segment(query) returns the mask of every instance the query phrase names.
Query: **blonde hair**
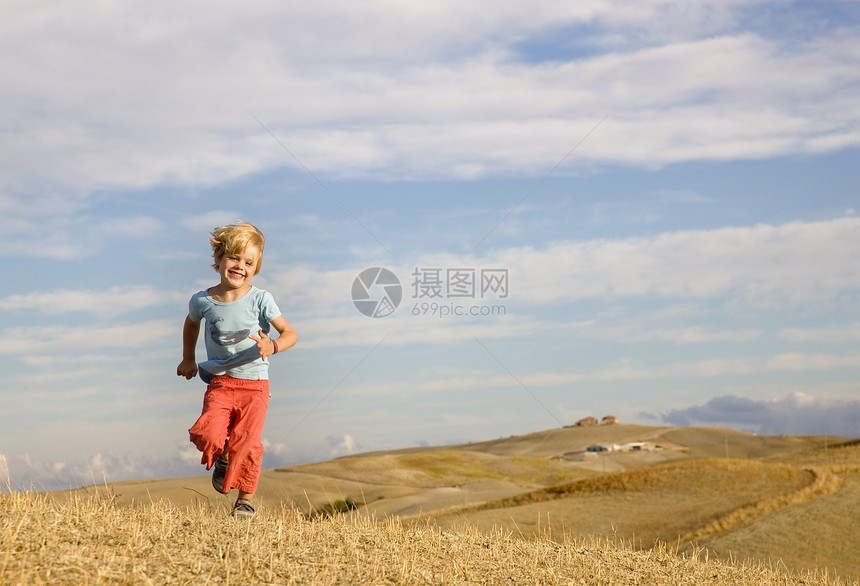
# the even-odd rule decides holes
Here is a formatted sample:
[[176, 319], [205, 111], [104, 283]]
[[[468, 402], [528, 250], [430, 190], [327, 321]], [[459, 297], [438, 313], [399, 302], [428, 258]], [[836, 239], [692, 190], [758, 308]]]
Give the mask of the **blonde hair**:
[[259, 273], [261, 267], [263, 250], [265, 243], [265, 238], [260, 230], [247, 222], [239, 222], [239, 223], [215, 228], [211, 233], [209, 241], [213, 249], [214, 262], [213, 267], [217, 271], [218, 267], [225, 256], [241, 253], [250, 246], [256, 246], [260, 252], [256, 266], [255, 275]]

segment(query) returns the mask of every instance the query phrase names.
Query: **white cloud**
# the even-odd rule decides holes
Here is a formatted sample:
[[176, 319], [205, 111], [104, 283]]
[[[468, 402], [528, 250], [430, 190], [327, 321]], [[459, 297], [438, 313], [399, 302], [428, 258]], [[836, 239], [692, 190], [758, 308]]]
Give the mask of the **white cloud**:
[[[97, 452], [85, 457], [67, 461], [34, 458], [28, 452], [18, 456], [7, 456], [2, 458], [8, 467], [5, 479], [13, 490], [62, 490], [88, 485], [100, 485], [108, 482], [190, 476], [197, 471], [192, 462], [180, 457], [143, 456], [131, 453]], [[0, 468], [0, 480], [3, 480], [3, 470]]]
[[[835, 369], [860, 369], [860, 354], [832, 355], [793, 353], [786, 354], [663, 361], [643, 360], [619, 357], [606, 364], [590, 369], [586, 367], [561, 367], [551, 370], [522, 368], [506, 373], [506, 367], [484, 369], [474, 368], [452, 373], [437, 365], [430, 373], [416, 379], [389, 381], [380, 376], [370, 385], [363, 381], [357, 382], [348, 380], [338, 387], [338, 392], [363, 397], [400, 396], [406, 384], [412, 396], [442, 393], [525, 388], [534, 390], [571, 387], [588, 383], [606, 383], [690, 379], [715, 379], [723, 377], [754, 377], [778, 372], [787, 373], [811, 372]], [[301, 391], [318, 395], [321, 389]]]
[[193, 445], [189, 445], [179, 450], [178, 456], [180, 460], [186, 463], [191, 464], [200, 464], [201, 460], [201, 452]]
[[854, 218], [842, 218], [830, 221], [728, 228], [705, 231], [684, 231], [665, 233], [650, 237], [558, 243], [541, 250], [530, 248], [499, 250], [488, 256], [493, 265], [507, 267], [510, 273], [512, 298], [536, 304], [591, 298], [603, 299], [651, 296], [688, 299], [716, 297], [737, 297], [754, 304], [769, 305], [775, 303], [806, 301], [860, 288], [860, 269], [854, 259], [860, 255], [860, 221]]
[[358, 441], [350, 434], [337, 434], [329, 435], [323, 438], [316, 438], [309, 441], [305, 438], [305, 443], [286, 443], [285, 437], [275, 442], [264, 438], [263, 443], [265, 448], [264, 457], [264, 467], [275, 467], [290, 466], [310, 462], [324, 461], [360, 452], [362, 448]]
[[119, 218], [112, 220], [109, 224], [105, 224], [104, 228], [109, 234], [136, 238], [147, 237], [151, 237], [162, 229], [163, 225], [159, 219], [148, 216], [134, 216], [136, 217]]
[[51, 292], [32, 292], [25, 295], [13, 295], [0, 299], [0, 309], [12, 312], [36, 311], [44, 315], [65, 315], [72, 312], [90, 313], [101, 318], [114, 318], [124, 313], [151, 307], [162, 306], [167, 303], [180, 304], [187, 300], [187, 294], [168, 291], [159, 291], [147, 285], [138, 286], [115, 286], [103, 291], [85, 290], [59, 290]]
[[[79, 354], [98, 349], [138, 349], [168, 343], [177, 339], [179, 326], [174, 321], [162, 320], [151, 320], [143, 322], [118, 325], [108, 325], [95, 328], [91, 325], [84, 327], [57, 327], [41, 334], [34, 340], [30, 334], [30, 328], [22, 327], [10, 328], [0, 331], [0, 352], [8, 356], [35, 356], [56, 353], [65, 356], [71, 353]], [[22, 344], [21, 340], [30, 340], [29, 344]]]
[[[412, 262], [379, 263], [397, 274], [404, 292], [400, 306], [390, 318], [372, 319], [361, 316], [350, 298], [352, 282], [366, 266], [322, 271], [307, 264], [261, 274], [258, 284], [272, 292], [300, 336], [302, 349], [370, 344], [387, 335], [386, 344], [445, 343], [471, 339], [471, 333], [482, 339], [521, 337], [574, 329], [580, 337], [636, 343], [653, 340], [686, 344], [751, 341], [764, 335], [760, 327], [715, 327], [704, 322], [716, 309], [699, 306], [698, 301], [740, 302], [747, 307], [782, 307], [836, 298], [860, 288], [860, 219], [848, 217], [826, 221], [668, 232], [646, 237], [557, 242], [546, 246], [496, 249], [481, 257], [443, 253], [423, 255]], [[508, 298], [438, 299], [448, 312], [453, 304], [468, 312], [469, 307], [499, 307], [500, 315], [464, 318], [421, 311], [422, 303], [435, 301], [414, 296], [414, 267], [443, 267], [503, 268], [508, 270], [509, 292]], [[672, 309], [627, 316], [622, 323], [613, 318], [575, 322], [543, 315], [545, 311], [568, 303], [590, 299], [601, 301], [662, 299], [681, 304]], [[855, 327], [835, 330], [784, 328], [778, 335], [787, 340], [853, 340], [859, 335]]]
[[226, 225], [235, 223], [242, 220], [240, 213], [235, 211], [212, 210], [194, 217], [184, 219], [182, 222], [186, 227], [197, 231], [202, 230], [211, 231], [213, 227]]
[[264, 447], [265, 452], [267, 456], [282, 456], [289, 453], [290, 449], [285, 443], [281, 442], [274, 443], [264, 436], [261, 441]]
[[[523, 319], [521, 312], [530, 307], [588, 299], [646, 298], [651, 297], [685, 300], [720, 298], [740, 300], [758, 306], [803, 302], [835, 296], [860, 288], [860, 268], [854, 260], [860, 256], [860, 219], [848, 217], [825, 221], [723, 228], [712, 230], [667, 232], [648, 237], [557, 242], [542, 248], [528, 247], [492, 250], [481, 258], [437, 253], [407, 264], [385, 265], [397, 275], [403, 288], [403, 300], [394, 320], [360, 320], [349, 296], [353, 280], [364, 267], [321, 272], [310, 266], [293, 267], [274, 275], [265, 283], [286, 306], [300, 308], [313, 338], [327, 338], [327, 344], [353, 337], [360, 329], [377, 328], [400, 329], [396, 318], [414, 309], [413, 273], [415, 266], [495, 268], [507, 268], [510, 291], [507, 299], [464, 299], [464, 303], [490, 303], [510, 306], [506, 318], [493, 321], [493, 328], [525, 327], [525, 332], [552, 326], [546, 323], [512, 322]], [[634, 335], [683, 343], [707, 341], [744, 341], [758, 336], [757, 329], [726, 330], [703, 330], [701, 326], [661, 327]], [[442, 320], [421, 332], [452, 336], [445, 326], [464, 322]], [[782, 336], [795, 338], [803, 333], [787, 329]]]
[[399, 309], [405, 314], [390, 318], [371, 319], [360, 315], [349, 300], [345, 300], [354, 316], [335, 318], [299, 319], [293, 324], [299, 332], [302, 349], [330, 348], [340, 346], [371, 346], [385, 337], [385, 345], [420, 344], [443, 344], [461, 341], [471, 341], [473, 336], [483, 339], [514, 338], [557, 331], [569, 324], [539, 320], [525, 316], [460, 318], [455, 317], [441, 318], [437, 316], [417, 317], [410, 314], [410, 306]]
[[828, 370], [843, 368], [860, 368], [860, 354], [836, 355], [824, 354], [787, 353], [774, 356], [768, 361], [767, 368], [772, 370], [793, 371]]
[[698, 204], [709, 203], [716, 203], [715, 199], [701, 195], [695, 191], [686, 189], [678, 190], [668, 190], [663, 189], [654, 191], [651, 195], [661, 202]]
[[760, 337], [763, 332], [758, 329], [710, 329], [699, 326], [673, 328], [649, 327], [645, 324], [626, 324], [618, 327], [602, 328], [598, 327], [581, 333], [586, 336], [623, 342], [634, 343], [653, 341], [664, 341], [682, 345], [700, 343], [725, 342], [746, 342]]
[[779, 333], [780, 337], [788, 340], [802, 342], [853, 342], [860, 341], [860, 324], [854, 324], [849, 325], [825, 328], [784, 328]]
[[329, 457], [333, 458], [355, 453], [359, 448], [358, 444], [352, 436], [348, 434], [340, 436], [333, 435], [326, 437], [325, 441], [329, 448]]
[[[533, 173], [555, 164], [605, 113], [610, 118], [577, 152], [576, 160], [657, 165], [697, 159], [756, 158], [796, 152], [818, 152], [856, 144], [860, 137], [857, 34], [831, 31], [805, 43], [785, 45], [736, 28], [745, 4], [637, 3], [636, 7], [557, 2], [536, 7], [516, 2], [399, 7], [380, 2], [292, 7], [274, 3], [243, 8], [137, 3], [78, 10], [20, 4], [7, 13], [0, 37], [7, 60], [0, 97], [6, 106], [0, 120], [5, 136], [0, 186], [11, 192], [38, 190], [40, 200], [54, 192], [174, 184], [209, 185], [294, 162], [251, 117], [256, 116], [313, 171], [338, 175], [400, 177], [471, 177], [492, 173]], [[627, 38], [608, 53], [535, 64], [519, 58], [516, 45], [568, 27], [580, 26], [604, 38]], [[590, 38], [578, 28], [575, 38]]]
[[114, 246], [126, 239], [139, 240], [152, 237], [162, 230], [163, 224], [160, 219], [146, 215], [112, 217], [108, 220], [91, 215], [86, 209], [88, 205], [85, 196], [65, 194], [61, 197], [48, 193], [39, 192], [13, 198], [17, 203], [9, 206], [9, 224], [0, 236], [0, 243], [8, 253], [18, 256], [62, 260], [73, 260], [89, 256], [101, 251], [109, 239]]

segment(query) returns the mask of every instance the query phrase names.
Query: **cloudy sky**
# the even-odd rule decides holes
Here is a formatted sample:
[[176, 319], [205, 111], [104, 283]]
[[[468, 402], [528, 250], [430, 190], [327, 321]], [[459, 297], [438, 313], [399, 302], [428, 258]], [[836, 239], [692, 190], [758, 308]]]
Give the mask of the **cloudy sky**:
[[[757, 433], [860, 435], [860, 2], [721, 1], [386, 1], [360, 2], [134, 2], [75, 5], [4, 1], [0, 35], [0, 209], [6, 269], [0, 284], [0, 347], [6, 363], [0, 414], [0, 468], [14, 486], [63, 487], [84, 482], [200, 474], [199, 458], [186, 433], [200, 412], [204, 385], [175, 376], [188, 297], [216, 282], [206, 238], [213, 227], [241, 219], [257, 224], [268, 237], [263, 268], [255, 283], [271, 291], [300, 338], [295, 348], [274, 358], [264, 466], [300, 463], [361, 451], [481, 440], [548, 429], [611, 413], [627, 424], [724, 426]], [[398, 304], [391, 315], [368, 318], [352, 300], [356, 293]], [[385, 268], [397, 283], [354, 280], [370, 267]]]

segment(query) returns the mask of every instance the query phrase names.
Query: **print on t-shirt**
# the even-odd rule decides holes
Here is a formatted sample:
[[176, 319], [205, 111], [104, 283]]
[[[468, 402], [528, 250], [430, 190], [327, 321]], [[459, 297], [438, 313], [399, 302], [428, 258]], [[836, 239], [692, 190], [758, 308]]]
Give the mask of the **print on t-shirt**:
[[209, 323], [209, 336], [215, 343], [221, 346], [228, 346], [236, 344], [249, 337], [250, 330], [230, 331], [221, 331], [218, 327], [218, 323], [225, 321], [220, 317], [214, 317]]

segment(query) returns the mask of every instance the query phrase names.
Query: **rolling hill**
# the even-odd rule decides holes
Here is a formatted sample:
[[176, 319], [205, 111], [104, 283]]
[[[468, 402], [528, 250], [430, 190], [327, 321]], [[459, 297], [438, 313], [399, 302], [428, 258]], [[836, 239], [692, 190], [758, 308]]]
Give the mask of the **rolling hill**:
[[[860, 517], [860, 443], [846, 438], [759, 436], [725, 429], [605, 425], [590, 427], [571, 427], [454, 446], [419, 448], [360, 454], [318, 463], [264, 470], [257, 497], [261, 507], [275, 507], [287, 502], [306, 514], [332, 510], [332, 503], [356, 503], [357, 513], [379, 521], [392, 517], [414, 524], [430, 523], [443, 529], [470, 527], [486, 532], [504, 530], [524, 540], [549, 539], [558, 542], [586, 538], [617, 540], [644, 550], [666, 543], [685, 552], [700, 547], [718, 559], [766, 562], [793, 570], [823, 570], [851, 580], [860, 579]], [[229, 503], [234, 497], [216, 495], [206, 476], [179, 479], [111, 484], [118, 503], [131, 504], [167, 500], [176, 505]]]

